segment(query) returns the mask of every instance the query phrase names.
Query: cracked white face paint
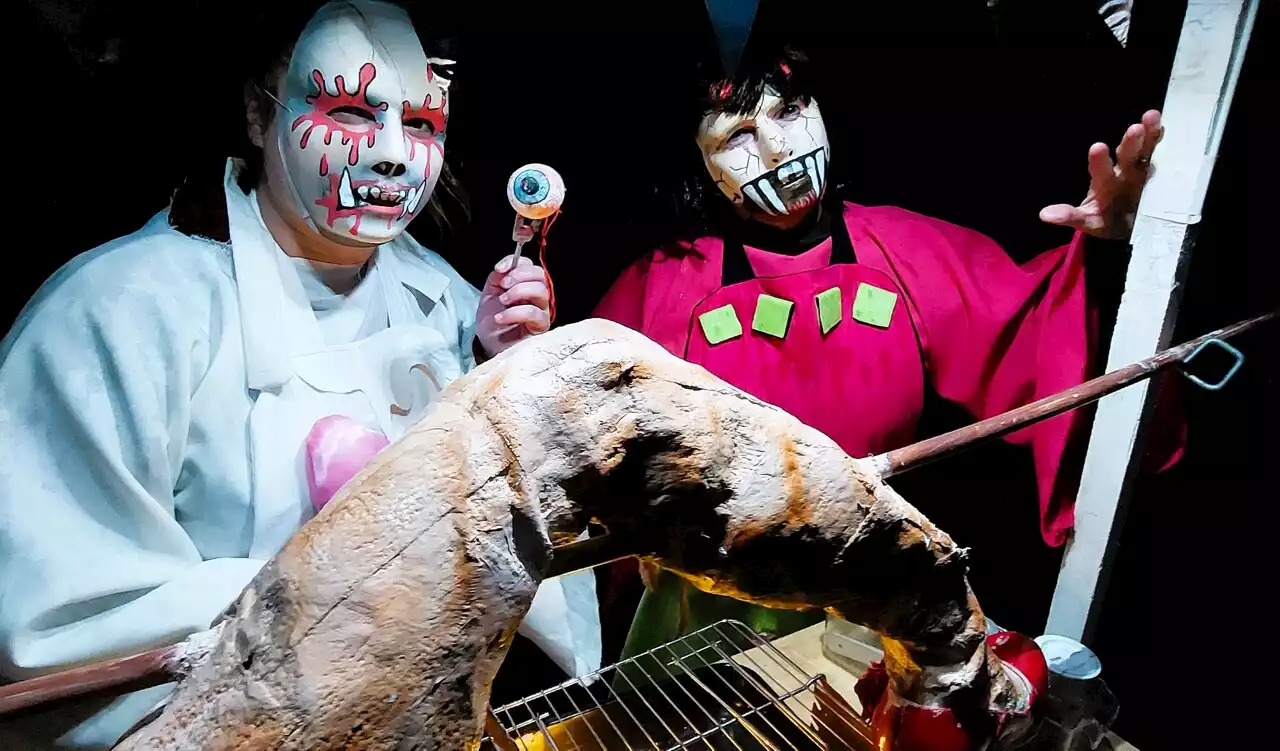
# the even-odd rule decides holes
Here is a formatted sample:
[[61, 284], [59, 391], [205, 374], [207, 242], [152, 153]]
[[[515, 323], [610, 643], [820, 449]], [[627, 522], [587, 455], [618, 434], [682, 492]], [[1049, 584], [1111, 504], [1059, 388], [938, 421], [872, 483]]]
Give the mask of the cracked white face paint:
[[725, 196], [752, 214], [775, 218], [802, 215], [818, 204], [825, 190], [830, 149], [824, 123], [816, 101], [785, 100], [771, 89], [767, 89], [753, 110], [740, 115], [709, 111], [698, 125], [697, 142], [709, 174]]

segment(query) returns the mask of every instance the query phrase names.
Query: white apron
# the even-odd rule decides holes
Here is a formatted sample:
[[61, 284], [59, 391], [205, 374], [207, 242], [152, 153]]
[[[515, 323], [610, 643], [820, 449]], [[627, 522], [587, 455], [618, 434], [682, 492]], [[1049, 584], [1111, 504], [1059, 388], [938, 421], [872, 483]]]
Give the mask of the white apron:
[[[226, 188], [231, 246], [237, 284], [249, 388], [256, 396], [249, 418], [252, 479], [253, 533], [249, 557], [265, 559], [274, 555], [314, 513], [307, 486], [304, 454], [306, 439], [318, 419], [340, 414], [381, 430], [391, 442], [397, 440], [435, 404], [441, 389], [464, 373], [458, 349], [456, 323], [440, 307], [450, 278], [412, 258], [414, 244], [404, 236], [380, 248], [356, 294], [373, 294], [362, 330], [352, 344], [327, 345], [297, 272], [263, 225], [253, 197], [241, 193], [229, 168]], [[600, 668], [600, 627], [594, 575], [587, 571], [543, 582], [520, 629], [569, 674], [577, 676]], [[431, 319], [450, 322], [448, 332], [434, 327]]]

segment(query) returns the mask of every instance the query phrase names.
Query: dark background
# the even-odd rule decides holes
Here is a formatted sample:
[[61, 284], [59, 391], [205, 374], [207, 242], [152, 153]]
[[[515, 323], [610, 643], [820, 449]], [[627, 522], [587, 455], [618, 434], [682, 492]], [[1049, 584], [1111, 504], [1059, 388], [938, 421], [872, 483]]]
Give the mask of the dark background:
[[[775, 2], [760, 12], [794, 19], [830, 83], [823, 105], [844, 197], [861, 203], [899, 205], [984, 231], [1020, 260], [1067, 240], [1067, 233], [1037, 222], [1044, 204], [1079, 201], [1087, 186], [1086, 151], [1093, 141], [1117, 142], [1126, 125], [1161, 101], [1185, 3], [1138, 0], [1127, 50], [1116, 43], [1087, 2], [1034, 0], [919, 2]], [[671, 90], [693, 52], [687, 31], [703, 13], [700, 1], [644, 3], [442, 4], [418, 4], [419, 24], [439, 17], [461, 40], [446, 154], [472, 195], [472, 219], [446, 234], [422, 220], [412, 230], [475, 283], [508, 250], [512, 215], [503, 193], [507, 176], [521, 164], [540, 160], [561, 170], [569, 189], [565, 210], [550, 237], [548, 263], [558, 294], [560, 324], [585, 317], [621, 268], [647, 250], [661, 227], [652, 186], [692, 149], [691, 123], [673, 127]], [[6, 9], [6, 22], [26, 59], [10, 79], [9, 175], [27, 185], [9, 199], [10, 253], [0, 298], [0, 329], [5, 329], [37, 286], [71, 256], [141, 226], [185, 177], [218, 167], [239, 129], [238, 82], [230, 73], [251, 43], [244, 0], [155, 4], [76, 0], [27, 0]], [[1141, 486], [1133, 500], [1095, 646], [1122, 704], [1119, 730], [1144, 749], [1187, 747], [1189, 697], [1169, 692], [1190, 683], [1185, 671], [1215, 665], [1228, 649], [1215, 635], [1256, 625], [1255, 602], [1266, 600], [1244, 550], [1270, 544], [1252, 520], [1275, 491], [1266, 462], [1275, 460], [1275, 329], [1240, 339], [1250, 361], [1224, 392], [1187, 394], [1191, 443], [1181, 467]], [[1275, 152], [1263, 141], [1266, 61], [1275, 38], [1276, 9], [1264, 3], [1230, 118], [1179, 318], [1178, 341], [1277, 305], [1275, 244], [1262, 244], [1262, 163]], [[1035, 634], [1042, 630], [1060, 554], [1040, 544], [1022, 455], [996, 447], [935, 468], [951, 490], [908, 495], [974, 553], [974, 587], [998, 623]], [[1002, 508], [972, 508], [960, 487], [1007, 488]]]

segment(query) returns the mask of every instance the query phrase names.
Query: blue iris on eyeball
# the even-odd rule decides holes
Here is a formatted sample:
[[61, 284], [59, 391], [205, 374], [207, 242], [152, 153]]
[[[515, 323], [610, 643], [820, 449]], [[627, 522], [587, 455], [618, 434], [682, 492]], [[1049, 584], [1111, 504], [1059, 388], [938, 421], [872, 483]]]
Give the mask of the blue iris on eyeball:
[[532, 205], [537, 204], [546, 199], [550, 191], [550, 182], [541, 171], [529, 169], [520, 173], [514, 180], [514, 194], [517, 200], [526, 205]]

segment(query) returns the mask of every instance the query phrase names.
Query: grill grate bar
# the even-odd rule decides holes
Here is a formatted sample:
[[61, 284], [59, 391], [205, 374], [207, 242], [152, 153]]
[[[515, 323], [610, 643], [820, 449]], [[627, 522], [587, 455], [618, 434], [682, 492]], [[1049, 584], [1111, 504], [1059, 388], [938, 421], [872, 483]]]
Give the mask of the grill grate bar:
[[515, 747], [522, 751], [681, 751], [807, 751], [819, 749], [864, 751], [877, 748], [867, 724], [827, 686], [823, 675], [807, 675], [797, 664], [739, 621], [722, 621], [637, 656], [493, 710], [493, 718], [509, 740], [500, 744], [487, 736], [482, 748], [498, 751]]

